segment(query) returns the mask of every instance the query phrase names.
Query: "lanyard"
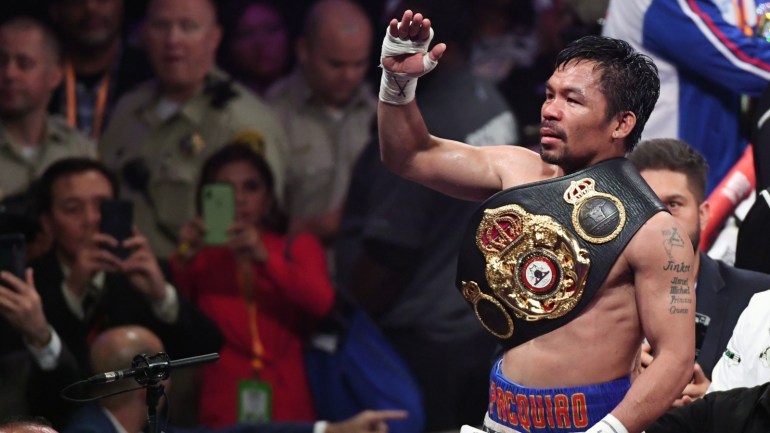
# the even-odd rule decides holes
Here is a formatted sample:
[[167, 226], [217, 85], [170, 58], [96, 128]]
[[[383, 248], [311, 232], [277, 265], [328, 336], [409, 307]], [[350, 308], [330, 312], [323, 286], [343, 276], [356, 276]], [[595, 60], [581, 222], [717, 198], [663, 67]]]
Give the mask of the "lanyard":
[[257, 307], [255, 299], [254, 271], [249, 260], [238, 260], [238, 282], [240, 286], [247, 306], [249, 325], [249, 329], [252, 339], [252, 347], [253, 357], [251, 363], [255, 372], [259, 372], [263, 366], [263, 362], [264, 348], [260, 339], [257, 321]]
[[[78, 128], [77, 121], [77, 97], [75, 73], [72, 64], [68, 61], [65, 65], [66, 106], [66, 113], [67, 123], [74, 128]], [[91, 138], [98, 138], [102, 129], [110, 83], [110, 74], [109, 70], [100, 81], [94, 111], [94, 118], [91, 131]]]
[[747, 23], [745, 6], [743, 0], [733, 0], [733, 7], [736, 14], [736, 27], [743, 31], [745, 36], [750, 37], [754, 35], [754, 31], [751, 26]]

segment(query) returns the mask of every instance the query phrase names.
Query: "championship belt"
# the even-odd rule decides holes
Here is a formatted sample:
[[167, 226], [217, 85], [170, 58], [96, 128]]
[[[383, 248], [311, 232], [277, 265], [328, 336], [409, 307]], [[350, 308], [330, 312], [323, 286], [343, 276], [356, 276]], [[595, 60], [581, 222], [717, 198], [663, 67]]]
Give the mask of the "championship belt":
[[575, 173], [502, 191], [488, 198], [474, 214], [462, 242], [458, 265], [457, 284], [466, 300], [470, 303], [482, 325], [508, 349], [562, 326], [578, 315], [599, 289], [618, 256], [640, 227], [653, 215], [666, 209], [632, 164], [624, 158], [614, 158]]

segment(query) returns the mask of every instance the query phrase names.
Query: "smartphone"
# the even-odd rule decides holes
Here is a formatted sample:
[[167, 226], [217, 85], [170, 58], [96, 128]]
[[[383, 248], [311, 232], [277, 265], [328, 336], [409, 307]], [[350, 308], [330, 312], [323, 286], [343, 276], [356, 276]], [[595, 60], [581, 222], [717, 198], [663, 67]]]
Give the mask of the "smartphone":
[[[132, 236], [133, 230], [133, 204], [130, 200], [114, 199], [105, 199], [100, 204], [101, 219], [100, 224], [100, 232], [111, 235], [120, 243]], [[129, 250], [119, 245], [118, 247], [109, 247], [108, 249], [117, 256], [124, 259], [130, 254]]]
[[0, 270], [7, 271], [19, 278], [24, 280], [26, 264], [26, 258], [25, 239], [23, 234], [19, 233], [8, 234], [0, 235]]
[[201, 199], [202, 209], [202, 215], [206, 230], [204, 238], [204, 243], [208, 245], [222, 245], [227, 243], [228, 236], [227, 231], [235, 220], [235, 195], [233, 186], [228, 183], [211, 183], [203, 186]]

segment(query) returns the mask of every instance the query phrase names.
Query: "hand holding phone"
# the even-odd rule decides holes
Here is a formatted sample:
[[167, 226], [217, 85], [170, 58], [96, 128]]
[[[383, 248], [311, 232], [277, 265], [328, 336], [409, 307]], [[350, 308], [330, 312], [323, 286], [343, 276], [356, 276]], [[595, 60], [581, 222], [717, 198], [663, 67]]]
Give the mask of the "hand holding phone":
[[3, 297], [7, 303], [0, 314], [3, 319], [22, 334], [27, 342], [34, 347], [41, 348], [50, 341], [51, 333], [43, 309], [40, 296], [38, 295], [32, 279], [26, 279], [26, 249], [24, 236], [20, 233], [0, 235], [0, 270], [8, 272], [19, 279], [15, 281], [10, 277], [0, 280], [0, 284], [9, 289], [11, 293], [4, 293]]
[[130, 200], [112, 199], [105, 199], [100, 204], [101, 219], [100, 224], [100, 232], [107, 234], [116, 239], [119, 243], [117, 247], [107, 247], [110, 251], [121, 259], [125, 259], [130, 255], [131, 251], [122, 246], [122, 242], [132, 236], [133, 230], [133, 204]]
[[203, 186], [201, 193], [202, 214], [203, 220], [206, 230], [204, 237], [204, 243], [208, 245], [223, 245], [227, 243], [228, 239], [228, 230], [235, 220], [235, 195], [233, 186], [228, 183], [211, 183]]
[[20, 233], [6, 234], [0, 236], [0, 270], [10, 272], [21, 280], [25, 280], [26, 257], [25, 240], [24, 235]]

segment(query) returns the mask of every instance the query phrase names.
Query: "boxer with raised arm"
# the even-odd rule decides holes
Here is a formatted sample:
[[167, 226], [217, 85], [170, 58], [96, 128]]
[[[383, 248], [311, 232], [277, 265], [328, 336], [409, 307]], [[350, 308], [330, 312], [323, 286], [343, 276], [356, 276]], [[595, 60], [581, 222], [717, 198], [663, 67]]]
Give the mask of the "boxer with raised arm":
[[[592, 36], [575, 41], [560, 53], [555, 70], [547, 83], [541, 114], [542, 122], [540, 155], [518, 146], [476, 147], [430, 135], [413, 98], [417, 78], [432, 69], [447, 47], [441, 43], [428, 50], [433, 33], [429, 19], [407, 10], [400, 21], [393, 19], [387, 28], [381, 60], [383, 69], [378, 117], [382, 159], [393, 172], [458, 198], [485, 201], [472, 218], [460, 254], [457, 285], [483, 325], [507, 350], [493, 368], [490, 381], [490, 405], [483, 424], [492, 432], [640, 432], [670, 407], [690, 378], [694, 356], [694, 297], [692, 271], [693, 250], [686, 234], [623, 155], [635, 145], [660, 93], [657, 69], [647, 57], [633, 51], [624, 41]], [[632, 380], [643, 337], [656, 348], [655, 362]]]

